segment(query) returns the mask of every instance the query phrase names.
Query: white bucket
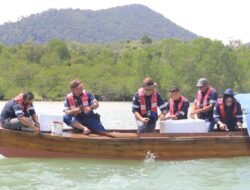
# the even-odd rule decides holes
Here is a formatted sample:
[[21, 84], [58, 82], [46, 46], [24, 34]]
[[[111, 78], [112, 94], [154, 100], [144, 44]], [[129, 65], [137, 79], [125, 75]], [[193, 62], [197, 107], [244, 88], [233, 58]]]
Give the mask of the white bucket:
[[58, 121], [53, 121], [52, 123], [52, 127], [51, 134], [56, 135], [62, 135], [63, 133], [63, 123]]

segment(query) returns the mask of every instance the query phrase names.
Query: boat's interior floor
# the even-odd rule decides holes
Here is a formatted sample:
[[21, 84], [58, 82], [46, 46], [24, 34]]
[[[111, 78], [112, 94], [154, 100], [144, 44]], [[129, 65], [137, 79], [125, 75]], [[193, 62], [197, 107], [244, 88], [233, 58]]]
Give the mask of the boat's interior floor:
[[[219, 131], [215, 130], [214, 132], [202, 133], [162, 133], [161, 134], [159, 130], [157, 130], [153, 133], [146, 133], [140, 134], [136, 133], [136, 130], [127, 130], [129, 129], [119, 130], [115, 129], [111, 130], [106, 131], [111, 134], [114, 138], [164, 138], [168, 137], [173, 138], [181, 137], [185, 138], [204, 137], [233, 137], [237, 137], [248, 136], [247, 130], [245, 129], [240, 129], [237, 131], [231, 132]], [[86, 135], [84, 135], [81, 131], [72, 129], [64, 129], [62, 135], [55, 135], [50, 133], [52, 132], [41, 132], [41, 134], [55, 136], [59, 136], [75, 138], [112, 138], [102, 135], [93, 133]], [[13, 131], [23, 133], [33, 133], [31, 132], [20, 131], [14, 130], [10, 130], [0, 127], [0, 130], [9, 131]]]

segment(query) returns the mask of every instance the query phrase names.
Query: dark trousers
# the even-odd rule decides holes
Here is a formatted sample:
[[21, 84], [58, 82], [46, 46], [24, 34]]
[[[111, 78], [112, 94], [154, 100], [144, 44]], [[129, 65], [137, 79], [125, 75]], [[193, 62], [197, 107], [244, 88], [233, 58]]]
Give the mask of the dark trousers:
[[64, 115], [63, 119], [64, 123], [68, 125], [68, 126], [72, 126], [70, 125], [75, 121], [76, 121], [87, 127], [92, 131], [90, 132], [101, 132], [106, 131], [102, 124], [97, 117], [93, 114], [94, 115], [83, 117], [73, 117], [70, 115]]
[[143, 122], [137, 121], [137, 125], [138, 129], [137, 128], [137, 133], [151, 133], [155, 132], [156, 123], [145, 124], [141, 123]]

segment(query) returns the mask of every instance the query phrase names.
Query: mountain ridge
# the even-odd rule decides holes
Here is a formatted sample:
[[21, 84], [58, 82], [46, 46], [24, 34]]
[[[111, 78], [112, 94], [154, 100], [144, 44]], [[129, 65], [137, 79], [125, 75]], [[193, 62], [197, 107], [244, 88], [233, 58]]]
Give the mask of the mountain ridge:
[[162, 15], [143, 5], [133, 4], [134, 5], [129, 5], [93, 11], [94, 10], [68, 9], [50, 9], [41, 13], [31, 15], [15, 22], [6, 23], [0, 26], [0, 43], [11, 45], [25, 42], [30, 39], [34, 42], [39, 43], [45, 43], [55, 38], [66, 41], [76, 41], [84, 43], [98, 43], [119, 41], [126, 40], [135, 40], [140, 38], [143, 36], [147, 36], [155, 40], [160, 40], [166, 38], [173, 38], [181, 40], [191, 40], [197, 38], [197, 35], [179, 26]]

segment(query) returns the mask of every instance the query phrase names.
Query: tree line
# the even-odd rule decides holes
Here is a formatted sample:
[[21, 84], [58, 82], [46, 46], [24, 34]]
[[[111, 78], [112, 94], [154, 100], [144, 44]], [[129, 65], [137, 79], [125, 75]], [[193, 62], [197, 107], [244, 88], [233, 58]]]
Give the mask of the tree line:
[[13, 46], [0, 45], [0, 98], [7, 100], [16, 95], [20, 92], [29, 90], [35, 94], [36, 100], [63, 100], [64, 96], [70, 91], [69, 87], [69, 82], [73, 79], [79, 79], [84, 82], [84, 87], [89, 91], [94, 93], [99, 100], [116, 101], [130, 101], [135, 92], [139, 87], [144, 77], [149, 76], [153, 78], [158, 85], [157, 88], [163, 97], [168, 98], [168, 89], [171, 85], [175, 85], [179, 87], [184, 95], [192, 101], [196, 90], [195, 84], [199, 78], [204, 77], [208, 78], [212, 86], [216, 88], [219, 93], [230, 87], [239, 93], [250, 92], [250, 48], [239, 43], [225, 46], [222, 42], [203, 38], [199, 38], [187, 42], [171, 39], [156, 41], [155, 42], [144, 36], [141, 40], [135, 41], [126, 40], [121, 42], [96, 44], [85, 44], [74, 42], [66, 42], [56, 39], [52, 40], [45, 44], [36, 44], [31, 41], [21, 44]]

